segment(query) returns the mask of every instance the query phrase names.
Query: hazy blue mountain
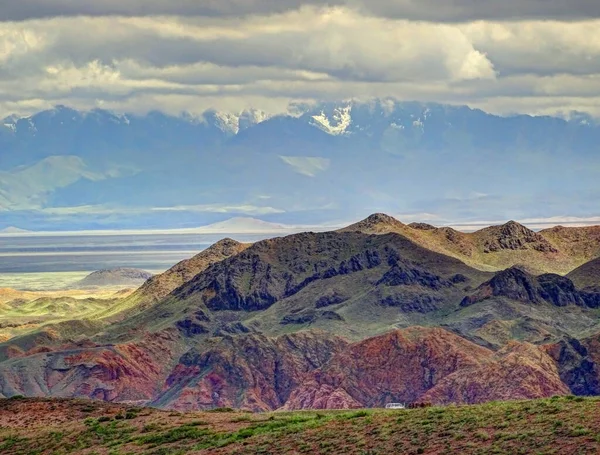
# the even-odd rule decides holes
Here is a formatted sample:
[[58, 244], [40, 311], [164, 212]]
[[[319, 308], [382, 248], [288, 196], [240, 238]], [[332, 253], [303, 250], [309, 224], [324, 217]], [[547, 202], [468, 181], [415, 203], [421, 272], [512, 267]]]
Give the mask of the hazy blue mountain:
[[[569, 120], [550, 117], [513, 116], [501, 117], [465, 107], [384, 100], [363, 103], [345, 102], [290, 106], [295, 115], [268, 116], [257, 110], [234, 114], [207, 110], [200, 119], [187, 115], [173, 117], [155, 111], [146, 115], [118, 114], [98, 109], [83, 113], [61, 105], [23, 119], [12, 115], [0, 123], [0, 228], [13, 225], [25, 228], [112, 226], [163, 226], [196, 225], [240, 215], [260, 216], [271, 221], [311, 222], [353, 218], [377, 210], [395, 213], [428, 212], [446, 219], [499, 219], [523, 216], [595, 215], [592, 201], [600, 195], [596, 181], [600, 163], [600, 128], [595, 120], [586, 114], [573, 114]], [[57, 177], [40, 181], [39, 175], [47, 168]], [[570, 202], [572, 195], [584, 196], [576, 206]]]

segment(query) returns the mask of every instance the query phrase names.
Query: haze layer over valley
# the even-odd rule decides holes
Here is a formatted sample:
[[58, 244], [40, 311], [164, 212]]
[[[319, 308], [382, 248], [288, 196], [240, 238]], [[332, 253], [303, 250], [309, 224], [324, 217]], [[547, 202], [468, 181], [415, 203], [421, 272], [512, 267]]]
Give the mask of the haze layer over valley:
[[[463, 106], [398, 101], [393, 99], [374, 99], [366, 102], [346, 101], [290, 106], [287, 113], [247, 118], [247, 113], [236, 114], [208, 111], [196, 117], [160, 114], [119, 114], [99, 109], [80, 111], [62, 105], [22, 118], [13, 116], [0, 123], [0, 227], [9, 235], [25, 230], [46, 231], [191, 229], [211, 224], [226, 233], [282, 230], [278, 226], [338, 226], [378, 210], [399, 214], [407, 221], [428, 221], [438, 225], [450, 224], [472, 230], [509, 218], [526, 221], [540, 228], [560, 224], [593, 224], [598, 222], [594, 204], [597, 161], [596, 146], [600, 138], [600, 127], [590, 119], [578, 116], [568, 119], [520, 115], [504, 117]], [[567, 203], [582, 194], [590, 195], [574, 204]], [[264, 220], [266, 226], [246, 221], [251, 218]]]

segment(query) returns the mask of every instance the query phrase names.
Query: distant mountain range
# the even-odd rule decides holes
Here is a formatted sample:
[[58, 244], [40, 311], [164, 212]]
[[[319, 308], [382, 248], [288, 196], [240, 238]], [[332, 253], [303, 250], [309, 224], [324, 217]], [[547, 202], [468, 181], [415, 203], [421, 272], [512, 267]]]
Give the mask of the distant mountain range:
[[[186, 114], [176, 118], [155, 111], [146, 115], [118, 114], [98, 109], [83, 113], [61, 105], [25, 118], [12, 116], [0, 121], [0, 227], [17, 226], [26, 229], [168, 228], [198, 226], [236, 217], [257, 217], [280, 224], [312, 224], [352, 219], [368, 214], [374, 207], [394, 213], [428, 213], [445, 220], [513, 219], [565, 215], [586, 217], [596, 215], [598, 144], [600, 140], [600, 126], [589, 116], [575, 115], [570, 120], [548, 117], [515, 116], [501, 117], [465, 107], [403, 102], [386, 99], [365, 102], [345, 102], [290, 106], [290, 115], [270, 116], [256, 109], [236, 114], [208, 111], [196, 118]], [[573, 196], [587, 194], [572, 205]]]
[[[17, 320], [4, 323], [22, 330], [0, 345], [0, 395], [83, 397], [115, 402], [132, 402], [179, 410], [232, 407], [252, 410], [379, 407], [391, 402], [476, 403], [494, 400], [522, 399], [563, 395], [600, 395], [600, 267], [600, 239], [598, 227], [548, 229], [537, 234], [514, 221], [468, 234], [422, 224], [407, 225], [381, 212], [338, 231], [298, 233], [246, 245], [227, 238], [162, 274], [150, 278], [134, 294], [108, 303], [94, 302], [95, 313], [86, 312], [79, 320], [32, 326], [21, 311]], [[7, 302], [7, 308], [27, 307], [27, 313], [41, 317], [35, 310], [36, 302]], [[49, 309], [58, 303], [47, 299], [39, 304]]]

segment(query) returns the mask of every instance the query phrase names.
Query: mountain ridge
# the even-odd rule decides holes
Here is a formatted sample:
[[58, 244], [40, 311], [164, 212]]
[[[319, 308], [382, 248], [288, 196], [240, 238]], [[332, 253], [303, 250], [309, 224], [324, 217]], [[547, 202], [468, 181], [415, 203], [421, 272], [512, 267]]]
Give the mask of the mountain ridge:
[[[427, 248], [431, 241], [442, 238], [456, 245], [456, 231], [420, 225], [409, 226], [381, 212], [339, 231], [295, 234], [260, 241], [248, 246], [227, 238], [148, 281], [135, 293], [107, 310], [94, 326], [63, 322], [0, 343], [0, 393], [6, 397], [20, 394], [94, 398], [109, 401], [136, 401], [165, 408], [185, 410], [236, 407], [253, 410], [373, 407], [397, 400], [449, 403], [476, 403], [497, 399], [534, 398], [555, 395], [600, 393], [600, 325], [596, 317], [600, 294], [592, 289], [577, 287], [567, 276], [540, 274], [517, 265], [495, 272], [478, 270], [454, 257]], [[545, 258], [561, 253], [551, 240], [514, 222], [458, 237], [483, 255], [502, 254], [504, 259]], [[584, 250], [594, 252], [594, 242], [579, 231], [569, 231], [569, 238], [586, 242]], [[400, 371], [401, 365], [415, 365]]]
[[[269, 215], [269, 222], [288, 224], [290, 219], [301, 220], [301, 225], [318, 224], [331, 219], [348, 219], [374, 206], [412, 214], [417, 208], [409, 201], [421, 200], [419, 209], [449, 219], [498, 219], [509, 214], [539, 213], [538, 217], [551, 216], [532, 189], [545, 187], [550, 174], [574, 168], [568, 164], [578, 163], [576, 176], [570, 173], [568, 179], [576, 179], [578, 188], [594, 187], [593, 166], [582, 166], [593, 157], [596, 144], [600, 138], [600, 126], [550, 117], [500, 117], [467, 107], [405, 102], [387, 99], [366, 101], [337, 101], [296, 107], [291, 114], [270, 116], [251, 112], [246, 117], [210, 111], [200, 120], [191, 115], [176, 117], [155, 111], [146, 114], [117, 114], [98, 110], [86, 114], [64, 107], [35, 114], [26, 120], [12, 118], [0, 125], [0, 172], [15, 173], [22, 166], [33, 167], [53, 156], [74, 156], [81, 160], [81, 170], [65, 186], [51, 185], [33, 194], [11, 185], [4, 226], [17, 225], [27, 229], [52, 230], [69, 226], [73, 231], [87, 228], [86, 224], [108, 225], [111, 228], [125, 227], [109, 215], [119, 210], [128, 214], [128, 224], [137, 227], [164, 222], [164, 212], [155, 208], [170, 209], [169, 227], [196, 225], [200, 213], [206, 224], [222, 220], [224, 212], [231, 216]], [[588, 218], [596, 209], [586, 201], [577, 206], [554, 206], [553, 210]], [[531, 173], [536, 160], [543, 159], [548, 172], [546, 174]], [[474, 213], [466, 210], [470, 196], [480, 201]], [[509, 201], [521, 194], [523, 200], [516, 213]], [[65, 221], [50, 216], [53, 208], [67, 214]], [[88, 212], [70, 213], [66, 209], [88, 207]], [[451, 193], [458, 196], [444, 201], [442, 195]]]

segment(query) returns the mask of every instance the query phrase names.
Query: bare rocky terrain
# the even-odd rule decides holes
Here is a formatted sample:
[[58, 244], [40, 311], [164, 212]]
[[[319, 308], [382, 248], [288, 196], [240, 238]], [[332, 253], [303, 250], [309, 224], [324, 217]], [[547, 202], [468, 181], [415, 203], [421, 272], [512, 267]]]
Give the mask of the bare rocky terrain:
[[[422, 224], [406, 225], [382, 213], [337, 232], [295, 234], [246, 245], [227, 239], [151, 279], [130, 296], [121, 296], [86, 317], [43, 323], [0, 343], [0, 395], [7, 397], [18, 396], [83, 398], [150, 405], [183, 412], [226, 407], [255, 411], [380, 407], [390, 402], [430, 402], [436, 404], [473, 404], [496, 400], [533, 399], [557, 395], [600, 395], [600, 293], [592, 283], [600, 283], [596, 270], [593, 229], [564, 228], [536, 233], [513, 222], [469, 234]], [[590, 265], [579, 264], [589, 256]]]

